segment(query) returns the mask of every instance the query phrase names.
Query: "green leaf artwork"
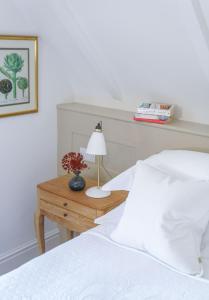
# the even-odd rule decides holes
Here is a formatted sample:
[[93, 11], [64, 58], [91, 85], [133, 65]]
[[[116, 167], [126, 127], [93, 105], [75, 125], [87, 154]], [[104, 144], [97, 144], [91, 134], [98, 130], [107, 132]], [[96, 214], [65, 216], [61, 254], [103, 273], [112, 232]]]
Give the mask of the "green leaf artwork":
[[12, 83], [11, 81], [7, 79], [4, 79], [0, 81], [0, 92], [5, 95], [5, 99], [7, 99], [8, 93], [11, 92], [12, 88]]
[[25, 89], [29, 88], [28, 87], [28, 82], [27, 78], [24, 77], [20, 77], [17, 82], [17, 84], [18, 88], [22, 90], [22, 94], [24, 98], [24, 93]]
[[[25, 89], [29, 88], [28, 87], [28, 82], [27, 78], [23, 77], [17, 77], [17, 73], [21, 71], [24, 65], [24, 61], [20, 55], [16, 53], [12, 53], [7, 55], [4, 57], [4, 65], [2, 66], [0, 66], [0, 72], [5, 76], [6, 76], [12, 85], [11, 89], [13, 90], [13, 98], [17, 99], [17, 87], [22, 90], [23, 98], [24, 96]], [[8, 91], [7, 93], [3, 93], [6, 95], [8, 95]], [[10, 89], [9, 93], [11, 91]]]

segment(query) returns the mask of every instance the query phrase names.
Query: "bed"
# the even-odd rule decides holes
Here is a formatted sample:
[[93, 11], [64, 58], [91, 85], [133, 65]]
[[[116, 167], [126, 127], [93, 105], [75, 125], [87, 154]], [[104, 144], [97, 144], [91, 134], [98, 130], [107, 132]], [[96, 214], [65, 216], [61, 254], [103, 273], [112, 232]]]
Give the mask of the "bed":
[[[153, 156], [143, 161], [139, 161], [133, 166], [104, 185], [102, 189], [124, 189], [130, 191], [126, 201], [105, 215], [96, 219], [96, 223], [100, 225], [61, 245], [45, 254], [38, 257], [17, 269], [0, 277], [0, 299], [8, 300], [17, 299], [113, 299], [196, 300], [209, 300], [209, 203], [208, 199], [209, 189], [209, 154], [197, 152], [180, 150], [171, 151], [167, 150]], [[183, 190], [176, 190], [177, 183], [182, 183]], [[166, 210], [161, 220], [161, 212], [165, 202]], [[140, 246], [140, 230], [145, 250]], [[150, 223], [155, 224], [150, 231], [146, 231]], [[136, 225], [133, 229], [131, 225], [136, 217]], [[160, 243], [160, 254], [155, 252]], [[143, 210], [148, 205], [148, 211], [144, 215]], [[168, 198], [174, 194], [177, 193], [177, 198]], [[132, 208], [130, 219], [127, 212]], [[150, 194], [149, 190], [154, 190], [154, 196]], [[120, 229], [123, 224], [122, 231], [122, 243]], [[194, 173], [196, 178], [189, 176]], [[170, 192], [174, 186], [174, 192]], [[154, 244], [150, 243], [150, 237]], [[158, 192], [161, 198], [158, 199]], [[185, 202], [187, 197], [189, 202]], [[150, 221], [146, 222], [151, 216]]]
[[143, 300], [147, 299], [164, 300], [209, 300], [209, 265], [204, 267], [206, 271], [203, 278], [195, 278], [190, 276], [186, 276], [172, 270], [155, 260], [150, 256], [140, 251], [121, 246], [110, 239], [110, 233], [113, 229], [113, 225], [101, 225], [63, 244], [43, 255], [36, 258], [17, 269], [0, 277], [0, 299], [9, 300], [18, 299], [77, 299], [81, 300], [86, 299], [138, 299]]

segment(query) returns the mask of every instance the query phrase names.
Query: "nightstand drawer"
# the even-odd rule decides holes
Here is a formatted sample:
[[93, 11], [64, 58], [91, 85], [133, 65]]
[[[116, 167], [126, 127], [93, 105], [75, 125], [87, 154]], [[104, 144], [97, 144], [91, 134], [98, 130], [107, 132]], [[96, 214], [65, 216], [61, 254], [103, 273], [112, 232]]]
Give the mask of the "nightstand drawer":
[[60, 197], [59, 196], [49, 192], [42, 190], [40, 190], [40, 199], [50, 203], [54, 205], [56, 205], [60, 207], [80, 214], [88, 217], [94, 219], [97, 217], [96, 212], [96, 210], [82, 205], [71, 200]]
[[59, 218], [61, 222], [63, 225], [63, 221], [66, 221], [66, 227], [70, 226], [72, 230], [79, 232], [82, 232], [87, 230], [96, 226], [96, 224], [94, 224], [93, 220], [87, 218], [83, 216], [66, 209], [56, 206], [53, 205], [41, 199], [40, 204], [40, 209], [51, 219], [59, 222]]

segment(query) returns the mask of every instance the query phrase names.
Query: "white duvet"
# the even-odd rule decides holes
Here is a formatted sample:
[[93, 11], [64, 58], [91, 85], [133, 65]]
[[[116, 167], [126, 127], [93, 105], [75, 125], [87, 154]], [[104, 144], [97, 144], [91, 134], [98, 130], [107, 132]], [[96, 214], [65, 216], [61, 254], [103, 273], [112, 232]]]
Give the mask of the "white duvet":
[[19, 300], [34, 299], [48, 300], [52, 299], [93, 300], [129, 299], [138, 300], [209, 300], [209, 281], [202, 279], [194, 278], [180, 274], [170, 269], [142, 253], [121, 247], [108, 240], [108, 230], [101, 230], [102, 226], [90, 231], [64, 244], [33, 260], [19, 268], [7, 274], [0, 277], [0, 300], [10, 300], [17, 299]]

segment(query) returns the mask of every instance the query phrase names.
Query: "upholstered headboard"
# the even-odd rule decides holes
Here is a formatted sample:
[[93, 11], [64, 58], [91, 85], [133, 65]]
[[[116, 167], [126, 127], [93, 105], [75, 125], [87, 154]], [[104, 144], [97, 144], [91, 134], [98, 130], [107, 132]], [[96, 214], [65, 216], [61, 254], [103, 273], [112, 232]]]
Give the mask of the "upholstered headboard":
[[[103, 127], [108, 149], [108, 154], [104, 159], [104, 163], [107, 169], [114, 175], [124, 170], [135, 163], [139, 159], [144, 159], [153, 154], [165, 149], [188, 149], [206, 152], [209, 152], [209, 125], [198, 124], [190, 122], [178, 121], [165, 125], [160, 125], [145, 123], [141, 123], [133, 121], [133, 113], [125, 111], [88, 105], [76, 103], [65, 103], [57, 106], [58, 116], [58, 175], [64, 174], [60, 164], [63, 154], [70, 151], [79, 151], [80, 147], [86, 147], [90, 135], [94, 129], [97, 122], [101, 120], [103, 123]], [[88, 172], [93, 178], [95, 174], [93, 166]]]

